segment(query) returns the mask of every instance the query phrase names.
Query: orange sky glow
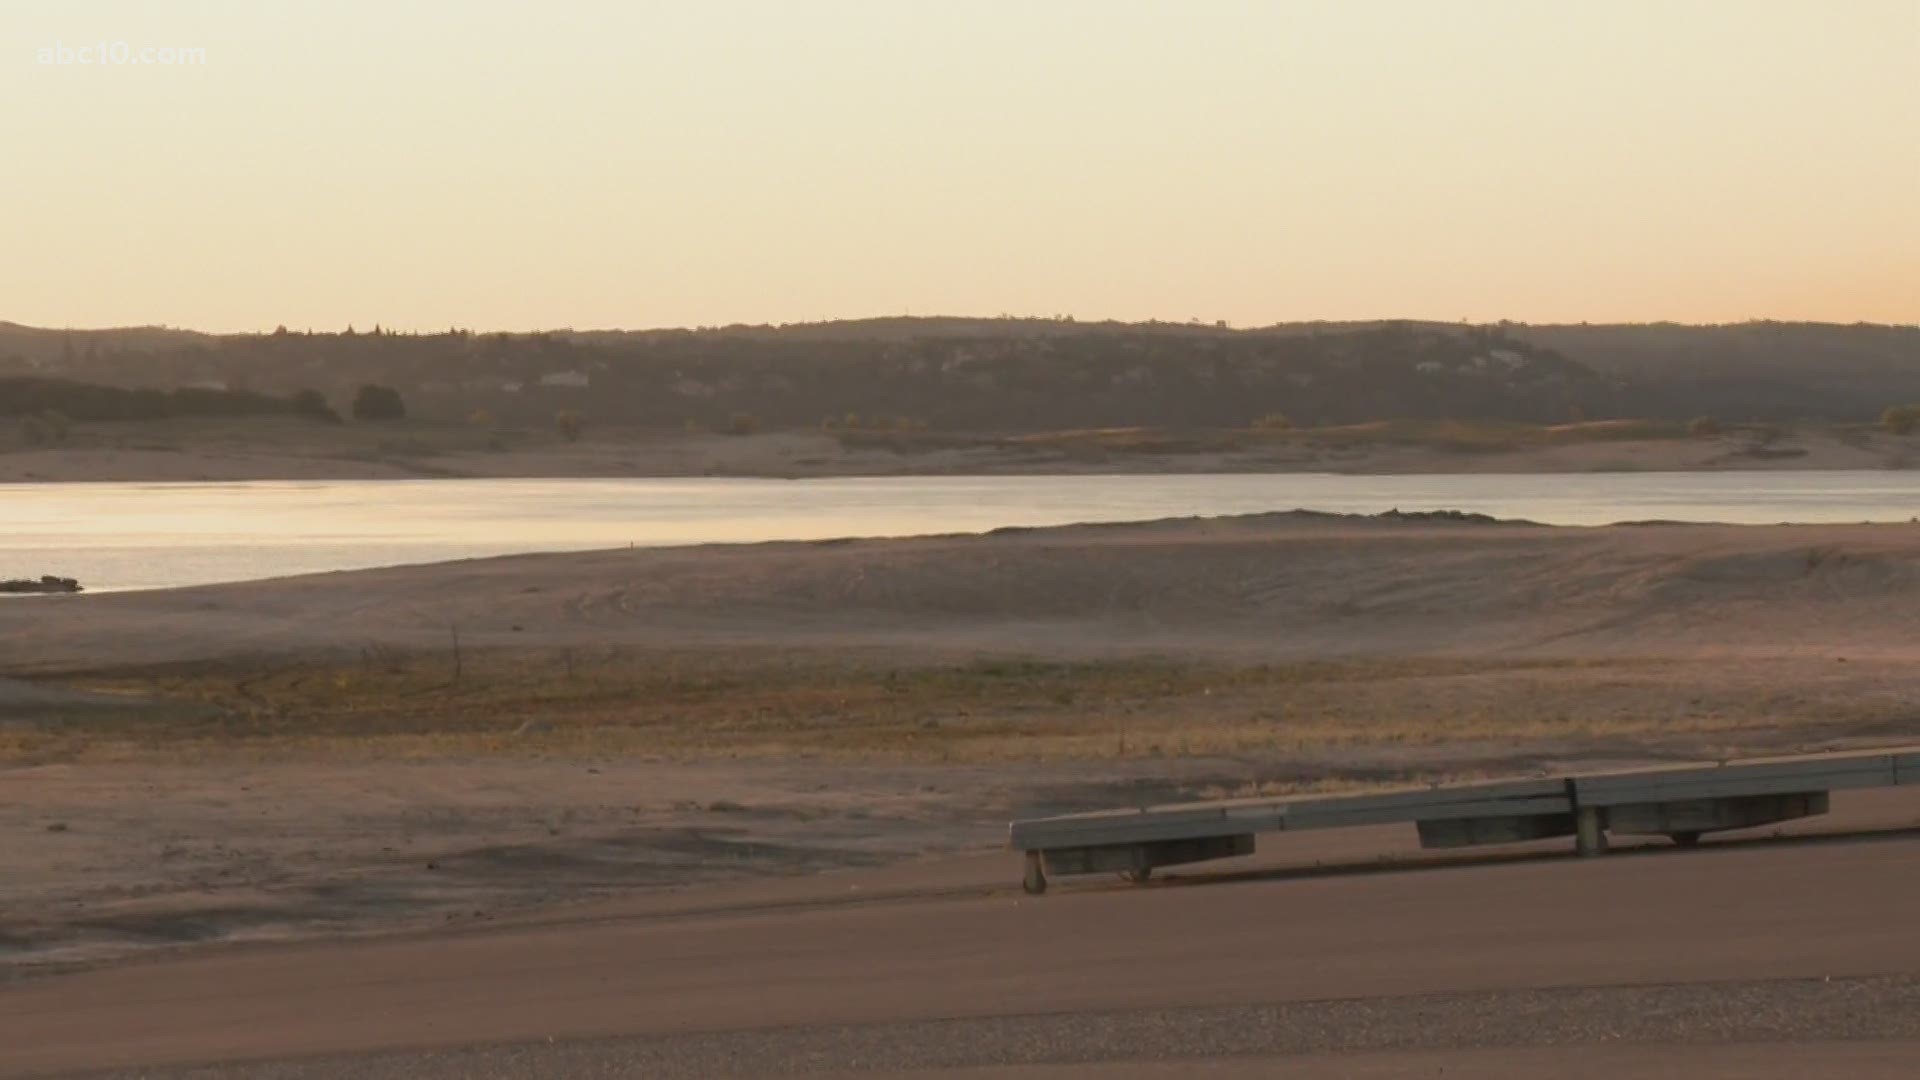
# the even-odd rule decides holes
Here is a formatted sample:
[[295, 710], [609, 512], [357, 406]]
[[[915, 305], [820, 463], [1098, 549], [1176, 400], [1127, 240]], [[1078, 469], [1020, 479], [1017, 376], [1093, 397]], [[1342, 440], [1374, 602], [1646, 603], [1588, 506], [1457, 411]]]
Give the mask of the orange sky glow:
[[[0, 11], [0, 138], [10, 150], [0, 170], [0, 318], [55, 327], [159, 323], [208, 329], [632, 327], [799, 321], [905, 313], [1275, 321], [1388, 317], [1544, 321], [1736, 321], [1754, 318], [1920, 323], [1920, 2], [1387, 2], [750, 3], [13, 4]], [[44, 63], [47, 47], [115, 42], [205, 50], [194, 65]]]

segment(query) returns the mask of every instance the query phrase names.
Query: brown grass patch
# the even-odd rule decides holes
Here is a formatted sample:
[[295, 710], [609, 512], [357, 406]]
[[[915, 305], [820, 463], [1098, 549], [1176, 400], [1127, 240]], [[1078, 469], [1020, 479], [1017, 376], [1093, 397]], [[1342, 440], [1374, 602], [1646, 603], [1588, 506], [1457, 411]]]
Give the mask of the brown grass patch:
[[446, 656], [371, 656], [350, 664], [305, 664], [270, 670], [196, 669], [95, 678], [87, 689], [154, 694], [150, 707], [42, 715], [0, 730], [0, 762], [250, 757], [310, 753], [406, 757], [512, 754], [985, 762], [1318, 752], [1360, 746], [1428, 746], [1464, 741], [1614, 738], [1882, 722], [1895, 700], [1850, 700], [1842, 689], [1795, 695], [1735, 683], [1714, 689], [1694, 664], [1656, 662], [1381, 660], [1238, 665], [1147, 657], [1058, 662], [996, 657], [964, 662], [887, 662], [845, 654], [670, 652], [609, 649], [596, 652], [530, 651], [468, 655], [457, 678]]

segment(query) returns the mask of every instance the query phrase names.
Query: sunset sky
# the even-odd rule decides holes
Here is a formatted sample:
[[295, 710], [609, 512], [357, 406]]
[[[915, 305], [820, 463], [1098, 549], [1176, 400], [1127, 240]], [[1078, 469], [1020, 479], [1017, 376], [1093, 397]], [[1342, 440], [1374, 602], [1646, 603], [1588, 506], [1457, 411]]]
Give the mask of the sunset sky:
[[[112, 4], [41, 2], [0, 6], [0, 319], [58, 327], [161, 323], [206, 329], [631, 327], [810, 320], [904, 313], [1274, 321], [1384, 317], [1548, 321], [1920, 320], [1920, 0], [1661, 2], [871, 2]], [[104, 42], [206, 50], [198, 66], [43, 64], [41, 49]]]

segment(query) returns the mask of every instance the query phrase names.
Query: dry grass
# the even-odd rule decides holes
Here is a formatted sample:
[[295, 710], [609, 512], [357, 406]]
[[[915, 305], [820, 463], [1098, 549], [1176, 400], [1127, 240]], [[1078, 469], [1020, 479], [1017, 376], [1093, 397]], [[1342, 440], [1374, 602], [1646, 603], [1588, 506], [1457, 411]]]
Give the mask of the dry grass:
[[1494, 421], [1394, 420], [1318, 427], [1255, 426], [1249, 429], [1209, 429], [1177, 430], [1131, 427], [1046, 432], [1001, 439], [1000, 446], [1030, 450], [1043, 449], [1068, 455], [1225, 453], [1283, 446], [1353, 451], [1373, 448], [1396, 447], [1456, 453], [1500, 453], [1588, 443], [1683, 439], [1688, 435], [1683, 425], [1644, 420], [1612, 420], [1552, 425], [1535, 425]]
[[975, 763], [1307, 752], [1382, 746], [1424, 747], [1470, 741], [1626, 738], [1884, 723], [1897, 718], [1901, 701], [1857, 695], [1845, 686], [1792, 693], [1734, 682], [1714, 687], [1700, 666], [1686, 663], [1403, 660], [1238, 665], [1147, 657], [1068, 662], [993, 659], [891, 663], [838, 653], [604, 651], [526, 651], [465, 656], [457, 678], [446, 656], [371, 656], [349, 664], [307, 664], [268, 671], [201, 669], [97, 677], [83, 683], [92, 690], [156, 695], [155, 706], [39, 717], [0, 728], [0, 762], [196, 759], [313, 753], [402, 757], [611, 754], [657, 756]]
[[998, 446], [1026, 451], [1043, 450], [1075, 456], [1098, 455], [1111, 452], [1141, 454], [1231, 453], [1247, 448], [1249, 432], [1236, 429], [1208, 429], [1176, 430], [1140, 427], [1064, 430], [1005, 437], [997, 441]]
[[1401, 420], [1262, 433], [1263, 437], [1348, 449], [1393, 445], [1457, 453], [1498, 453], [1597, 442], [1680, 439], [1687, 436], [1684, 426], [1645, 420], [1613, 420], [1551, 425], [1534, 425], [1493, 421]]

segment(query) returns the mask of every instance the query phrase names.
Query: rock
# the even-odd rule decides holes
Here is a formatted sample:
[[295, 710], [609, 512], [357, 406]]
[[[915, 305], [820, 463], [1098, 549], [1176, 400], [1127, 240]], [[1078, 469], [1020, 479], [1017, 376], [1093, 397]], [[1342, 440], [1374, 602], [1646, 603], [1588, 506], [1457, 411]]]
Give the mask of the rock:
[[0, 580], [0, 593], [24, 594], [29, 593], [77, 593], [82, 591], [82, 586], [74, 579], [45, 575], [36, 580], [24, 579]]

